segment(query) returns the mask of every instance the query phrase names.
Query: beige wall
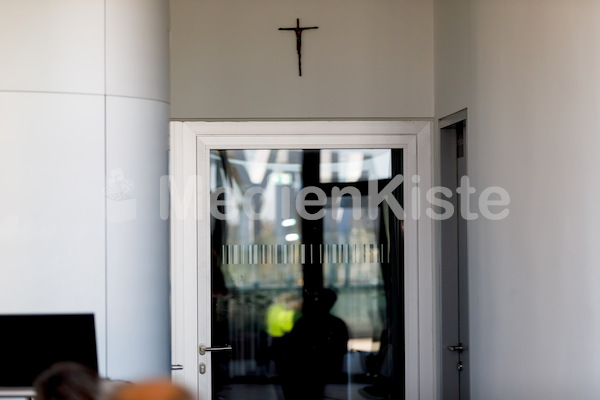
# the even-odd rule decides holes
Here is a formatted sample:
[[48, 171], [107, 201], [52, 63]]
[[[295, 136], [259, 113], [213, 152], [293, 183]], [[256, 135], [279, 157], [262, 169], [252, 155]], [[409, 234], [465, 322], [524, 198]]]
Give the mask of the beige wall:
[[[476, 190], [495, 185], [505, 187], [511, 195], [510, 218], [500, 222], [477, 220], [469, 223], [471, 353], [472, 399], [596, 399], [600, 393], [600, 316], [600, 271], [596, 247], [600, 240], [600, 187], [598, 183], [600, 136], [600, 46], [600, 3], [587, 0], [560, 1], [518, 0], [435, 0], [434, 11], [428, 1], [259, 0], [251, 2], [174, 0], [172, 4], [172, 118], [424, 117], [434, 115], [441, 117], [469, 107], [468, 171]], [[297, 77], [293, 34], [276, 31], [279, 26], [292, 26], [298, 16], [303, 24], [320, 26], [318, 31], [306, 32], [303, 53], [305, 77]], [[435, 31], [435, 92], [433, 96], [433, 37]]]
[[600, 187], [598, 183], [600, 136], [600, 2], [584, 0], [562, 1], [514, 0], [461, 0], [452, 2], [436, 0], [436, 115], [440, 117], [469, 106], [468, 172], [478, 190], [491, 184], [507, 188], [511, 196], [510, 217], [502, 222], [476, 221], [469, 223], [470, 305], [471, 337], [470, 350], [473, 399], [596, 399], [600, 394], [600, 313], [600, 272], [597, 249], [600, 242]]
[[[208, 118], [292, 118], [433, 117], [433, 0], [256, 0], [248, 1], [226, 0], [172, 0], [171, 5], [171, 83], [172, 119]], [[303, 77], [298, 76], [295, 38], [293, 32], [280, 32], [277, 28], [295, 26], [297, 17], [303, 26], [319, 26], [318, 30], [304, 31], [302, 55]]]
[[472, 82], [471, 41], [470, 0], [434, 0], [434, 49], [435, 67], [434, 71], [435, 79], [435, 113], [438, 118], [447, 116], [467, 107], [469, 103], [470, 86]]

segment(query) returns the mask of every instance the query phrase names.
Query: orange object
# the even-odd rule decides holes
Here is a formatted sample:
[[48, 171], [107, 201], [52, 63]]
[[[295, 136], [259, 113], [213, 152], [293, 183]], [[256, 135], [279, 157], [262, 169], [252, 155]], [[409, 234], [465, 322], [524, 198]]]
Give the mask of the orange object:
[[188, 391], [166, 380], [158, 380], [135, 384], [125, 385], [119, 388], [110, 396], [108, 400], [192, 400], [192, 397]]

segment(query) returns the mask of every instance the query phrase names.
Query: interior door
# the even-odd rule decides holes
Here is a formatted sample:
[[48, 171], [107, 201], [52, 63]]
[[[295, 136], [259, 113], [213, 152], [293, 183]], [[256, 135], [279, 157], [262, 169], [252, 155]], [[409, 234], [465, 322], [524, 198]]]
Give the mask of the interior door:
[[[210, 298], [210, 336], [200, 336], [200, 374], [209, 377], [212, 399], [401, 399], [404, 395], [404, 260], [403, 220], [389, 204], [403, 205], [403, 184], [394, 177], [403, 175], [403, 149], [272, 149], [210, 149], [211, 222], [210, 227], [210, 293], [199, 293]], [[378, 203], [376, 193], [385, 192], [386, 187], [393, 198]]]
[[286, 393], [345, 398], [433, 399], [437, 394], [434, 284], [432, 220], [417, 217], [425, 212], [425, 194], [431, 186], [431, 122], [425, 121], [281, 121], [217, 122], [171, 122], [170, 192], [172, 311], [172, 379], [188, 388], [199, 400], [234, 397], [282, 398]]
[[442, 399], [447, 400], [469, 400], [469, 368], [468, 305], [467, 222], [461, 215], [460, 196], [456, 190], [460, 183], [460, 178], [466, 175], [466, 120], [462, 117], [458, 122], [454, 122], [441, 128], [441, 185], [452, 190], [453, 196], [446, 200], [451, 203], [455, 211], [451, 217], [441, 222], [442, 247], [441, 256], [441, 288], [442, 310], [441, 338], [442, 382]]

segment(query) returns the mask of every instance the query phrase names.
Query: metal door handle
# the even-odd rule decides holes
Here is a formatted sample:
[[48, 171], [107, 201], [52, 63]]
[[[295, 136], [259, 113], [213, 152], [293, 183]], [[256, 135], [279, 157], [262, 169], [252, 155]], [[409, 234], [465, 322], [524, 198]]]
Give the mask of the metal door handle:
[[461, 352], [464, 350], [462, 343], [457, 344], [459, 345], [452, 346], [448, 346], [448, 348], [450, 351], [454, 351]]
[[199, 349], [199, 355], [203, 355], [207, 352], [215, 352], [228, 351], [232, 351], [232, 346], [228, 345], [212, 347], [206, 347], [206, 345], [202, 344], [200, 344]]

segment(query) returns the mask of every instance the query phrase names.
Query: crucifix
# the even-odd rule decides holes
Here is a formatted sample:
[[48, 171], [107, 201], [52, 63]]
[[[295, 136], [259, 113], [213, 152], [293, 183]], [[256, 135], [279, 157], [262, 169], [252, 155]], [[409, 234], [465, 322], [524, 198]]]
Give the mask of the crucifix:
[[298, 59], [299, 75], [300, 76], [302, 76], [301, 59], [302, 32], [303, 30], [314, 29], [318, 29], [318, 27], [300, 27], [299, 20], [299, 18], [297, 18], [297, 26], [292, 28], [279, 28], [279, 30], [282, 30], [295, 31], [296, 35], [296, 39]]

